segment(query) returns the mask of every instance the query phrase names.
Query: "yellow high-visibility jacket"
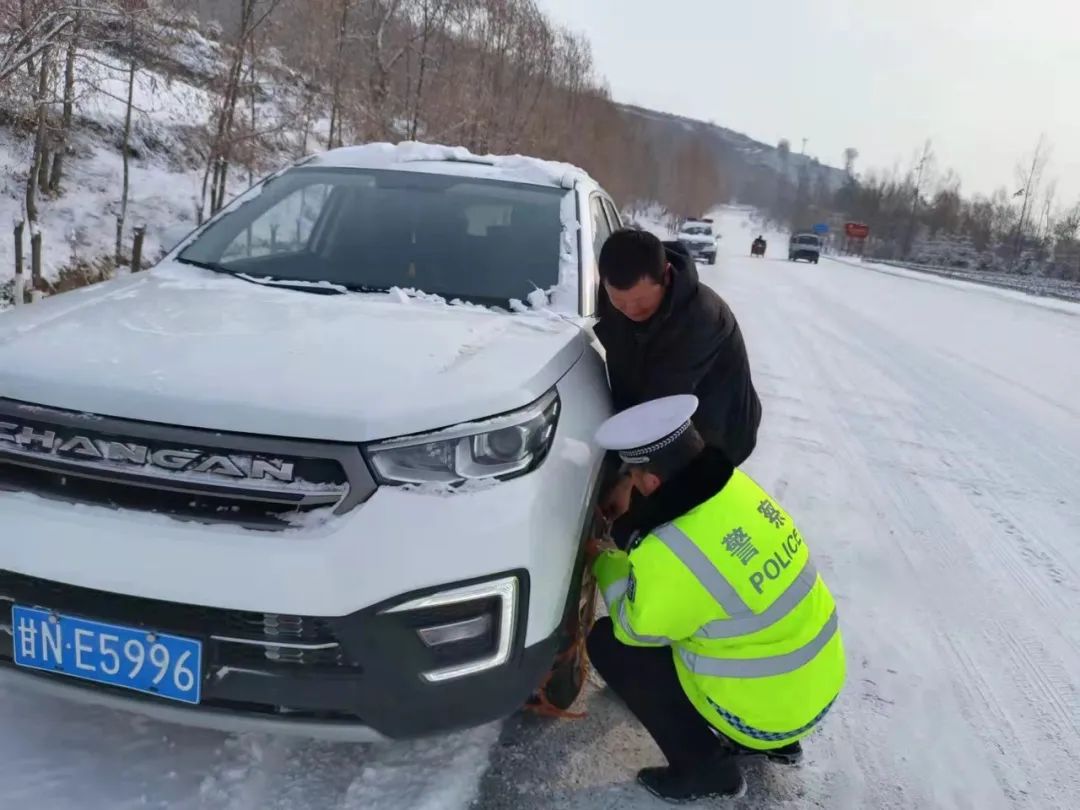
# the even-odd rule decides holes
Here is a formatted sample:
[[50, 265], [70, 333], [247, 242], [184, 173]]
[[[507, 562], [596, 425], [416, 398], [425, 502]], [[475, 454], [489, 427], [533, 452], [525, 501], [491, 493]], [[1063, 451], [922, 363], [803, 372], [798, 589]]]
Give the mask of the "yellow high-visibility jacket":
[[736, 470], [724, 488], [710, 499], [650, 533], [628, 552], [608, 550], [595, 559], [594, 571], [620, 641], [634, 646], [670, 646], [680, 683], [696, 709], [722, 734], [747, 747], [764, 750], [781, 747], [806, 736], [824, 716], [839, 694], [845, 675], [844, 654], [834, 600], [810, 559], [806, 543], [788, 514], [748, 476]]

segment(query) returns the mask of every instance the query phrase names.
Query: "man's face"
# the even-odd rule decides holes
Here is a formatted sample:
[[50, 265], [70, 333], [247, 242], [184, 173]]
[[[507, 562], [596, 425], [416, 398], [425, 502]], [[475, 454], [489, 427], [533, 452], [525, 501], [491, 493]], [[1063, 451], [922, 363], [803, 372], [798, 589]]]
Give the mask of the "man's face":
[[652, 495], [661, 485], [661, 479], [655, 475], [647, 472], [643, 469], [639, 467], [632, 467], [629, 474], [633, 485], [641, 495], [648, 497]]
[[666, 290], [666, 284], [670, 271], [666, 269], [664, 279], [665, 283], [657, 283], [652, 278], [644, 277], [627, 290], [620, 290], [610, 285], [605, 282], [605, 289], [612, 304], [616, 309], [629, 319], [635, 322], [644, 322], [650, 319], [659, 309], [662, 304]]

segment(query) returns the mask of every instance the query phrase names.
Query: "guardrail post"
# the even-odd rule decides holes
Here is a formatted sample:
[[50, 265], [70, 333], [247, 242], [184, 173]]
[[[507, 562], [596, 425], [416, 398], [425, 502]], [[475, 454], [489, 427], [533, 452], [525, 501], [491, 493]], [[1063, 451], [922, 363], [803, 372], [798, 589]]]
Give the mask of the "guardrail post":
[[130, 270], [134, 273], [142, 270], [142, 262], [143, 244], [146, 230], [145, 226], [134, 227], [134, 240]]
[[25, 303], [24, 296], [25, 282], [23, 274], [23, 242], [24, 222], [20, 221], [15, 224], [14, 229], [15, 251], [14, 250], [15, 261], [13, 291], [13, 299], [14, 305], [18, 306]]
[[41, 289], [43, 280], [42, 271], [42, 235], [40, 231], [32, 232], [31, 241], [31, 283], [33, 292]]

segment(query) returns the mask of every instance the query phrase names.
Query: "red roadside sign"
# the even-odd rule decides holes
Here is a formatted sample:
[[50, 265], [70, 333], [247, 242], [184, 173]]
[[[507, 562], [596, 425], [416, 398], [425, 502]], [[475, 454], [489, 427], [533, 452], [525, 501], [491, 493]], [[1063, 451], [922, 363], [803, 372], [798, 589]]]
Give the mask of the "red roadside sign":
[[851, 239], [864, 239], [868, 237], [869, 231], [869, 226], [861, 223], [851, 222], [847, 222], [845, 225], [845, 235]]

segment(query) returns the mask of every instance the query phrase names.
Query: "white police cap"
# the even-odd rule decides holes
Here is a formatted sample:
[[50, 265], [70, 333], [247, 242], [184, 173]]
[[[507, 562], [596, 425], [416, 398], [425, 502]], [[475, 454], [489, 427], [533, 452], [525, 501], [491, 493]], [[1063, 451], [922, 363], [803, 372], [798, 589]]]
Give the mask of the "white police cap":
[[647, 464], [653, 455], [677, 441], [691, 426], [690, 419], [697, 410], [699, 402], [697, 397], [692, 395], [676, 395], [648, 401], [623, 411], [609, 418], [596, 430], [595, 441], [601, 448], [617, 451], [621, 459], [628, 464]]

